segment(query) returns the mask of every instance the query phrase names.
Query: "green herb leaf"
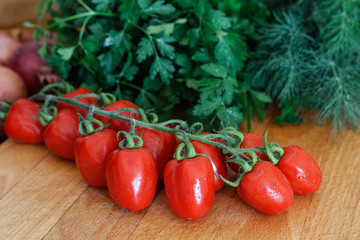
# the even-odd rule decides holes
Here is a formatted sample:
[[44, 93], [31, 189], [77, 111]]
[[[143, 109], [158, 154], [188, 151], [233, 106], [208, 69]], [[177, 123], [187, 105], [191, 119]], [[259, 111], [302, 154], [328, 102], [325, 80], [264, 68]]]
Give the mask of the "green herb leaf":
[[201, 66], [201, 69], [210, 74], [216, 77], [221, 78], [225, 78], [227, 75], [227, 71], [226, 67], [220, 64], [212, 63], [208, 64], [205, 64]]
[[226, 126], [230, 126], [235, 128], [237, 129], [242, 121], [244, 121], [244, 117], [243, 113], [240, 112], [238, 107], [232, 106], [234, 107], [225, 108], [227, 107], [223, 106], [219, 108], [218, 108], [216, 112], [216, 113], [218, 117], [222, 122], [222, 125]]
[[163, 36], [165, 37], [157, 38], [156, 37], [155, 41], [159, 50], [161, 55], [166, 57], [173, 58], [174, 58], [175, 54], [174, 53], [175, 50], [174, 47], [169, 44], [167, 44], [175, 41], [175, 39], [169, 36]]
[[145, 9], [149, 7], [152, 1], [153, 0], [137, 0], [137, 2], [139, 5], [141, 9]]
[[173, 23], [163, 23], [165, 24], [154, 25], [150, 25], [146, 30], [147, 33], [152, 35], [162, 33], [163, 31], [164, 35], [168, 35], [173, 33], [175, 24]]
[[68, 61], [72, 56], [77, 46], [71, 46], [73, 47], [59, 48], [57, 51], [57, 53], [61, 56], [63, 60]]
[[158, 74], [159, 74], [161, 79], [162, 80], [164, 84], [169, 85], [170, 83], [170, 78], [172, 77], [172, 73], [176, 70], [175, 69], [171, 61], [167, 59], [159, 57], [157, 57], [151, 66], [150, 71], [150, 77], [153, 81]]
[[109, 9], [110, 5], [112, 2], [112, 0], [91, 0], [92, 3], [96, 5], [95, 10], [103, 12], [107, 11]]
[[143, 10], [143, 12], [149, 15], [153, 15], [157, 14], [162, 15], [168, 15], [172, 13], [176, 10], [175, 7], [170, 4], [163, 4], [166, 2], [163, 0], [158, 0], [150, 6]]
[[153, 46], [151, 42], [148, 38], [142, 38], [139, 44], [139, 47], [137, 51], [136, 50], [137, 56], [137, 60], [139, 63], [144, 61], [149, 57], [150, 57], [154, 54], [154, 50]]
[[244, 64], [245, 58], [246, 60], [245, 53], [246, 49], [245, 44], [242, 40], [240, 35], [233, 33], [225, 36], [219, 39], [219, 41], [216, 46], [214, 51], [215, 57], [219, 62], [229, 68], [233, 68], [237, 70], [241, 70]]
[[207, 20], [212, 27], [217, 30], [225, 30], [231, 27], [231, 25], [230, 20], [226, 17], [225, 13], [219, 10], [210, 10], [207, 15]]

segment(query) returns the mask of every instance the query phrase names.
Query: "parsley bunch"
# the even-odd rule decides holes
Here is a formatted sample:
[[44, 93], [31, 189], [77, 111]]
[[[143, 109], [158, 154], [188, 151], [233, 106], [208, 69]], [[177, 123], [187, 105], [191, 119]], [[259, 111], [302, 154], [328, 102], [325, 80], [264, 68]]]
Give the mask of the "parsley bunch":
[[40, 22], [45, 13], [51, 14], [52, 18], [46, 30], [39, 26], [35, 34], [46, 36], [48, 31], [56, 32], [56, 40], [49, 53], [45, 45], [40, 52], [65, 80], [77, 85], [85, 86], [93, 90], [111, 91], [116, 97], [132, 100], [141, 107], [147, 109], [154, 108], [165, 118], [170, 117], [172, 110], [178, 107], [185, 113], [190, 122], [201, 121], [208, 123], [208, 128], [217, 129], [220, 125], [237, 127], [246, 117], [250, 119], [253, 115], [257, 115], [262, 121], [264, 113], [262, 109], [266, 103], [271, 103], [271, 98], [263, 92], [255, 90], [257, 86], [251, 85], [249, 77], [244, 70], [258, 43], [255, 29], [267, 19], [269, 12], [266, 6], [259, 0], [227, 0], [223, 1], [211, 0], [173, 0], [169, 1], [159, 0], [45, 0], [39, 6]]

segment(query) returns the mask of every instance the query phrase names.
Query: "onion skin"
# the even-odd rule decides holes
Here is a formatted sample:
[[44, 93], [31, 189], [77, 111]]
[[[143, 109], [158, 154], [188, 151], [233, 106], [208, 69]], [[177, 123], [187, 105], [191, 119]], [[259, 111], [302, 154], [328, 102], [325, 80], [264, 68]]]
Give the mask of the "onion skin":
[[58, 82], [58, 77], [50, 68], [46, 63], [45, 59], [42, 58], [38, 53], [39, 48], [41, 47], [41, 43], [35, 42], [29, 42], [23, 44], [16, 52], [13, 56], [8, 66], [20, 75], [24, 81], [28, 89], [30, 96], [38, 92], [46, 85], [50, 83]]
[[17, 40], [3, 33], [0, 33], [0, 65], [7, 65], [10, 61], [11, 58], [17, 50], [21, 45]]
[[19, 75], [11, 69], [3, 66], [0, 66], [0, 101], [9, 101], [11, 102], [16, 100], [20, 98], [24, 98], [28, 96], [28, 93], [27, 88], [25, 84]]
[[[19, 75], [11, 69], [3, 66], [0, 66], [0, 101], [9, 101], [11, 102], [21, 98], [27, 97], [28, 95], [27, 87]], [[5, 134], [1, 120], [0, 121], [0, 137], [3, 137]], [[1, 104], [0, 102], [0, 106], [1, 108]]]

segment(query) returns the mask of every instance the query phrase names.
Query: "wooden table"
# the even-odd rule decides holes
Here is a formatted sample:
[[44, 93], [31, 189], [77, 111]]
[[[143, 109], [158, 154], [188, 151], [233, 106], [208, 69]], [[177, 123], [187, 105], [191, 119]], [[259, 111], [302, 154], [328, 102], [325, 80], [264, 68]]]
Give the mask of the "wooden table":
[[38, 21], [38, 15], [36, 11], [37, 7], [43, 0], [0, 0], [0, 27], [2, 28], [21, 27], [25, 21], [28, 21], [36, 24]]
[[134, 212], [118, 207], [111, 199], [106, 189], [90, 187], [81, 177], [74, 162], [62, 159], [49, 152], [43, 145], [26, 145], [7, 140], [0, 145], [0, 239], [138, 239], [313, 239], [360, 239], [360, 134], [353, 131], [347, 131], [335, 141], [328, 127], [315, 126], [310, 122], [296, 126], [290, 125], [279, 125], [267, 120], [264, 124], [254, 123], [253, 131], [262, 134], [268, 129], [269, 139], [283, 146], [298, 145], [306, 149], [318, 162], [323, 172], [323, 182], [318, 192], [310, 195], [296, 196], [292, 208], [288, 211], [276, 216], [269, 216], [258, 212], [244, 203], [237, 195], [235, 189], [228, 186], [217, 192], [212, 208], [203, 218], [193, 221], [181, 219], [168, 206], [164, 189], [161, 183], [150, 207], [141, 211]]

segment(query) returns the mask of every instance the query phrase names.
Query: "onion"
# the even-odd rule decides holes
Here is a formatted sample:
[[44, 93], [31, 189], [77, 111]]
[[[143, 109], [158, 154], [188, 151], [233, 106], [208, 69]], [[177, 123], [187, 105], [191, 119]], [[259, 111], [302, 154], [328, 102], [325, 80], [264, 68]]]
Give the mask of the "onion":
[[20, 46], [21, 45], [18, 41], [3, 33], [0, 33], [0, 65], [7, 65], [12, 57], [16, 51]]
[[50, 83], [58, 82], [58, 77], [46, 63], [45, 59], [42, 58], [38, 53], [39, 48], [41, 47], [41, 43], [35, 42], [29, 42], [23, 44], [16, 52], [12, 58], [8, 66], [18, 73], [24, 81], [27, 87], [30, 94], [32, 95], [36, 93], [42, 89], [46, 85]]
[[0, 101], [14, 101], [20, 98], [28, 96], [28, 92], [25, 84], [19, 75], [11, 69], [7, 67], [1, 66], [0, 67]]
[[[9, 68], [2, 66], [0, 66], [0, 101], [14, 101], [20, 98], [29, 96], [28, 95], [28, 93], [26, 85], [18, 74]], [[0, 137], [4, 136], [4, 132], [1, 120], [0, 121]], [[1, 107], [1, 102], [0, 104], [0, 109]]]

